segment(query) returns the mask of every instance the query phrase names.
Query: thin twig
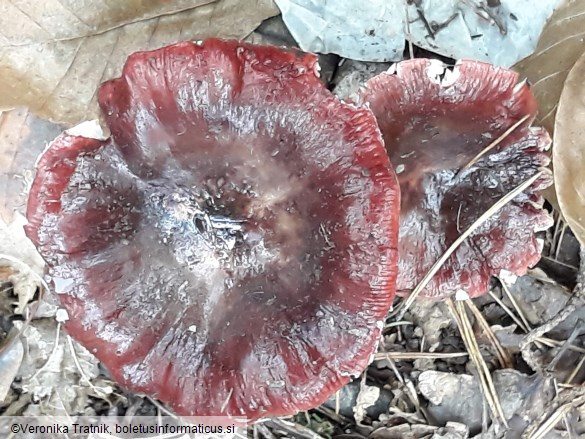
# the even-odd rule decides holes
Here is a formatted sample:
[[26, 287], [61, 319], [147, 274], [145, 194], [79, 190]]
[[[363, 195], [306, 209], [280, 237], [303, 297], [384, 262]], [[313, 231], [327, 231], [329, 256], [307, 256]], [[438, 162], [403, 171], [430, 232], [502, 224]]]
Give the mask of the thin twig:
[[177, 420], [180, 420], [177, 416], [169, 410], [167, 409], [160, 403], [155, 399], [147, 395], [147, 399], [156, 407], [158, 411], [163, 413], [166, 415], [164, 416], [169, 416]]
[[437, 359], [456, 358], [468, 356], [468, 352], [444, 353], [438, 353], [416, 352], [384, 352], [375, 354], [374, 361], [386, 360], [390, 359], [398, 361], [403, 360], [431, 359]]
[[540, 426], [535, 432], [526, 437], [530, 439], [544, 439], [549, 432], [561, 421], [563, 417], [571, 411], [574, 407], [579, 405], [585, 402], [585, 398], [582, 397], [578, 399], [564, 404], [557, 408]]
[[568, 349], [580, 334], [583, 326], [582, 323], [576, 326], [568, 338], [563, 344], [552, 360], [550, 362], [547, 368], [547, 370], [552, 372], [555, 368], [557, 364], [565, 353], [566, 353]]
[[414, 323], [410, 321], [406, 320], [403, 320], [399, 321], [395, 321], [388, 323], [385, 325], [385, 329], [386, 329], [397, 326], [404, 325], [414, 325]]
[[575, 378], [577, 374], [581, 369], [582, 367], [585, 362], [585, 355], [582, 355], [580, 359], [580, 360], [566, 380], [567, 384], [570, 384]]
[[406, 38], [408, 43], [409, 55], [409, 59], [414, 59], [414, 52], [413, 47], [412, 38], [410, 30], [410, 22], [408, 8], [408, 3], [409, 2], [405, 1], [404, 6], [405, 10], [405, 14], [406, 20], [405, 19], [406, 29]]
[[335, 422], [340, 425], [352, 423], [349, 419], [343, 415], [339, 413], [337, 413], [333, 410], [324, 405], [322, 405], [314, 408], [315, 411], [319, 412], [325, 416], [326, 416]]
[[391, 357], [386, 357], [385, 359], [387, 360], [395, 376], [401, 384], [402, 384], [406, 383], [403, 377], [397, 367], [394, 361]]
[[[550, 347], [557, 347], [561, 346], [565, 343], [564, 342], [556, 340], [546, 337], [537, 337], [535, 340], [535, 344], [536, 342], [540, 343], [545, 346]], [[578, 346], [571, 345], [567, 347], [570, 350], [578, 353], [585, 354], [585, 348], [578, 347]]]
[[569, 316], [579, 307], [585, 303], [585, 247], [581, 247], [580, 254], [580, 268], [577, 283], [568, 301], [562, 309], [552, 318], [539, 327], [534, 329], [528, 333], [520, 343], [520, 351], [525, 362], [535, 371], [542, 371], [545, 369], [534, 359], [529, 346], [536, 340], [565, 320]]
[[559, 238], [558, 239], [555, 254], [555, 260], [559, 260], [559, 254], [562, 247], [562, 244], [567, 227], [567, 224], [563, 221]]

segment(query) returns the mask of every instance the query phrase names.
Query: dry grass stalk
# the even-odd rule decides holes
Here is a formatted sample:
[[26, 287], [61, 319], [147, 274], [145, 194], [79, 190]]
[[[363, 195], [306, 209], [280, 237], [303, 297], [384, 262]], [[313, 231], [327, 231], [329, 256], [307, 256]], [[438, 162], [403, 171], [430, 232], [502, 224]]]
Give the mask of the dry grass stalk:
[[465, 309], [464, 303], [459, 301], [454, 304], [452, 300], [448, 298], [447, 304], [458, 325], [462, 338], [476, 369], [482, 391], [494, 420], [500, 423], [506, 427], [508, 427], [495, 387], [488, 367], [480, 352], [478, 343], [473, 333], [473, 330]]
[[574, 368], [571, 373], [568, 377], [566, 381], [567, 381], [567, 384], [571, 384], [573, 380], [574, 380], [577, 374], [582, 367], [585, 362], [585, 356], [581, 356], [581, 357], [578, 363]]
[[475, 156], [463, 167], [461, 169], [458, 174], [459, 175], [467, 170], [481, 159], [485, 155], [498, 145], [521, 125], [529, 119], [530, 115], [527, 114], [510, 127], [501, 135], [492, 142], [487, 146], [479, 153]]
[[524, 314], [518, 305], [514, 297], [511, 293], [506, 283], [502, 280], [500, 280], [500, 284], [503, 290], [509, 301], [510, 301], [516, 312], [522, 321], [525, 327], [519, 326], [527, 332], [528, 332], [532, 329]]
[[502, 368], [513, 368], [513, 361], [509, 353], [504, 349], [487, 322], [479, 310], [470, 298], [465, 303], [476, 319], [492, 345]]
[[549, 432], [574, 408], [584, 403], [585, 401], [585, 397], [575, 398], [573, 401], [565, 403], [559, 407], [532, 433], [528, 435], [523, 435], [523, 437], [530, 439], [544, 439]]
[[522, 321], [518, 318], [514, 312], [503, 303], [501, 299], [496, 296], [492, 291], [487, 292], [490, 296], [508, 315], [524, 332], [528, 332], [528, 330]]
[[446, 353], [438, 353], [416, 352], [384, 352], [375, 354], [374, 359], [375, 361], [386, 360], [392, 360], [397, 361], [406, 360], [429, 359], [434, 359], [457, 358], [466, 356], [470, 355], [466, 352]]

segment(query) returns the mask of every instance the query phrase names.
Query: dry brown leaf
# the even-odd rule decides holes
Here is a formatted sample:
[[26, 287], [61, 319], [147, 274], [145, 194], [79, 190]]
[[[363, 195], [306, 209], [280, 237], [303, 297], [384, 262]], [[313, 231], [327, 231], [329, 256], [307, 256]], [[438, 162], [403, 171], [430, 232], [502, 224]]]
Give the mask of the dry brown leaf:
[[533, 91], [539, 104], [539, 115], [537, 119], [537, 123], [544, 126], [551, 134], [553, 132], [557, 108], [563, 85], [569, 72], [577, 60], [585, 50], [585, 0], [567, 0], [554, 12], [542, 33], [535, 52], [531, 55], [512, 67], [531, 82]]
[[568, 75], [560, 99], [555, 124], [553, 158], [555, 165], [555, 186], [560, 208], [565, 219], [582, 245], [585, 245], [585, 81], [585, 54], [583, 54], [575, 64]]
[[37, 118], [25, 109], [19, 109], [7, 112], [0, 112], [0, 170], [0, 219], [8, 223], [12, 222], [15, 211], [25, 215], [27, 194], [34, 175], [34, 165], [37, 158], [47, 145], [51, 141], [63, 130], [60, 126]]
[[180, 0], [176, 1], [156, 0], [152, 1], [134, 0], [99, 2], [87, 0], [14, 0], [0, 2], [0, 109], [25, 105], [32, 109], [37, 115], [71, 125], [97, 116], [97, 109], [95, 92], [100, 82], [119, 75], [123, 64], [128, 55], [136, 51], [156, 48], [183, 40], [201, 39], [206, 37], [243, 38], [256, 28], [263, 19], [279, 14], [272, 0]]

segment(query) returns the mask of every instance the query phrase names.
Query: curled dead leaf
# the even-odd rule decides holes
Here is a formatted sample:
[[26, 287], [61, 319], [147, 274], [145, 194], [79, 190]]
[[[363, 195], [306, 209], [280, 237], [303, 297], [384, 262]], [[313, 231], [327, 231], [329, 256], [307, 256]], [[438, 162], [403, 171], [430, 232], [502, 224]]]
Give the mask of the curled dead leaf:
[[78, 2], [70, 0], [49, 0], [41, 2], [33, 0], [21, 0], [17, 2], [3, 2], [0, 8], [0, 109], [26, 105], [36, 114], [56, 122], [71, 124], [97, 117], [96, 92], [98, 83], [119, 75], [124, 61], [133, 52], [156, 48], [183, 40], [202, 39], [206, 37], [244, 38], [266, 18], [279, 14], [272, 0], [254, 0], [243, 3], [238, 0], [182, 0], [171, 2], [160, 0], [150, 1], [132, 0], [121, 2]]
[[582, 80], [585, 76], [585, 54], [583, 54], [575, 64], [568, 75], [560, 99], [555, 124], [553, 158], [555, 165], [555, 171], [554, 175], [556, 192], [562, 214], [581, 244], [585, 246], [585, 89], [585, 84]]

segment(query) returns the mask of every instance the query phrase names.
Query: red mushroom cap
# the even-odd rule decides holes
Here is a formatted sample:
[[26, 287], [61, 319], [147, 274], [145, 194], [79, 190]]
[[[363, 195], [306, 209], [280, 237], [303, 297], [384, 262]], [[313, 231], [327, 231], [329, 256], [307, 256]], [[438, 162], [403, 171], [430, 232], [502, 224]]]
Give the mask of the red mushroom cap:
[[[460, 61], [451, 70], [436, 60], [416, 59], [399, 63], [390, 71], [371, 79], [355, 98], [359, 104], [367, 104], [375, 114], [389, 154], [398, 176], [401, 192], [398, 294], [409, 294], [456, 239], [501, 198], [534, 175], [549, 163], [549, 157], [543, 152], [551, 144], [545, 129], [530, 127], [536, 113], [536, 102], [526, 83], [517, 84], [517, 73], [480, 62]], [[474, 297], [488, 292], [490, 277], [505, 270], [521, 276], [540, 259], [541, 247], [534, 233], [552, 225], [548, 213], [542, 209], [543, 199], [536, 193], [551, 183], [550, 172], [545, 171], [541, 178], [503, 207], [469, 236], [446, 261], [421, 293], [424, 297], [441, 298], [462, 290]], [[473, 159], [508, 130], [512, 131], [470, 167], [465, 168]]]
[[65, 329], [98, 357], [122, 386], [160, 399], [181, 415], [231, 415], [254, 420], [263, 416], [287, 415], [319, 404], [366, 367], [380, 335], [380, 324], [391, 304], [395, 289], [399, 198], [398, 187], [372, 113], [338, 101], [318, 80], [316, 56], [231, 41], [208, 40], [202, 44], [184, 43], [130, 56], [120, 77], [102, 85], [97, 96], [112, 136], [107, 142], [64, 134], [57, 138], [40, 159], [29, 199], [27, 232], [47, 262], [57, 295], [71, 317]]

